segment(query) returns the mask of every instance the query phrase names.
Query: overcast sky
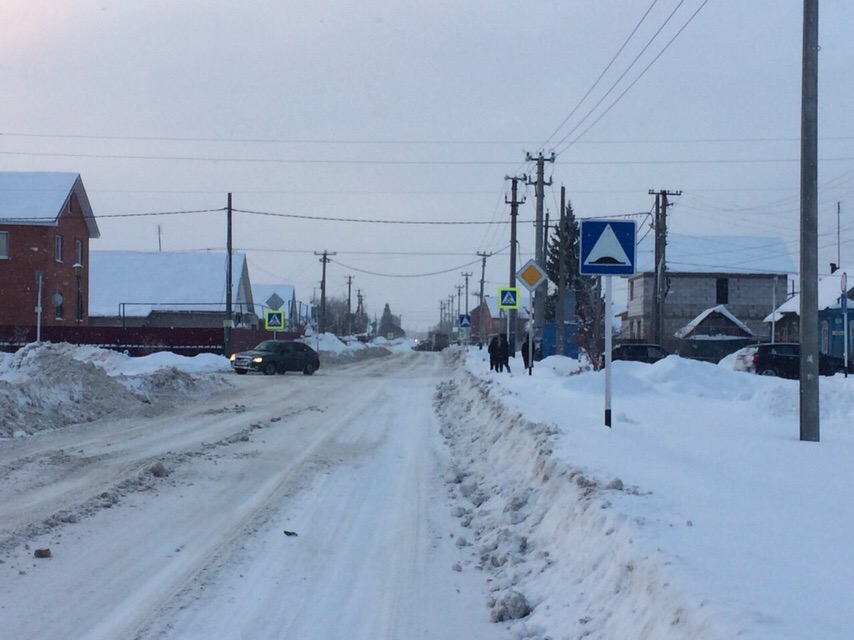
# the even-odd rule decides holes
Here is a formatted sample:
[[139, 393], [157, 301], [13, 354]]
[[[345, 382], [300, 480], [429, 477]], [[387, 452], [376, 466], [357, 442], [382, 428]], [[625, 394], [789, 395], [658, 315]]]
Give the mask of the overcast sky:
[[[469, 271], [471, 294], [480, 278], [479, 252], [488, 252], [486, 292], [491, 294], [509, 278], [509, 186], [504, 176], [533, 172], [524, 154], [557, 151], [557, 162], [547, 167], [546, 207], [556, 216], [560, 185], [564, 185], [579, 217], [648, 212], [654, 203], [648, 189], [682, 190], [670, 211], [669, 228], [676, 233], [772, 235], [785, 239], [797, 266], [802, 3], [773, 0], [697, 0], [389, 1], [240, 2], [155, 0], [144, 2], [4, 0], [0, 13], [0, 62], [4, 88], [0, 107], [0, 171], [79, 171], [102, 230], [92, 249], [158, 250], [158, 227], [163, 251], [225, 249], [225, 197], [233, 192], [235, 248], [248, 252], [253, 281], [293, 283], [304, 300], [320, 287], [321, 265], [315, 251], [337, 252], [328, 266], [328, 295], [345, 296], [347, 275], [363, 293], [369, 312], [379, 315], [387, 302], [409, 330], [425, 330], [438, 321], [440, 300], [448, 300]], [[842, 260], [854, 264], [854, 128], [851, 124], [854, 107], [854, 2], [827, 0], [821, 4], [819, 217], [820, 273], [837, 257], [837, 202], [842, 202]], [[533, 256], [534, 189], [525, 186], [519, 233], [521, 262]], [[147, 217], [110, 217], [118, 214], [199, 212]], [[479, 225], [412, 225], [399, 222], [461, 222]], [[328, 221], [320, 218], [371, 220], [387, 223]]]

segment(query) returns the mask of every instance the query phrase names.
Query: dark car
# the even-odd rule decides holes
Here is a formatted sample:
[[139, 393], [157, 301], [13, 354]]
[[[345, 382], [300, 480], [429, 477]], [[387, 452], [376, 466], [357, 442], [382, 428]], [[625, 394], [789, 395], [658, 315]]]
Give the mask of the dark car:
[[[776, 342], [778, 343], [761, 343], [746, 347], [737, 352], [733, 366], [735, 370], [793, 379], [800, 379], [800, 344], [796, 343]], [[831, 376], [845, 369], [843, 359], [826, 354], [819, 353], [819, 375]]]
[[612, 360], [622, 360], [643, 362], [652, 364], [671, 355], [668, 351], [659, 345], [646, 343], [626, 343], [615, 346], [612, 350]]
[[251, 350], [234, 354], [230, 358], [232, 367], [237, 374], [245, 374], [250, 371], [259, 371], [266, 375], [291, 371], [300, 371], [307, 375], [313, 374], [320, 366], [319, 355], [314, 349], [300, 342], [294, 341], [266, 340]]

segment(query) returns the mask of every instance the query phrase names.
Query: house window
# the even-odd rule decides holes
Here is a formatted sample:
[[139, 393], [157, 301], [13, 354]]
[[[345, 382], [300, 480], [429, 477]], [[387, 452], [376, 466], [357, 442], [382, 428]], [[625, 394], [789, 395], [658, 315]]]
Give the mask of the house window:
[[63, 261], [62, 251], [63, 249], [62, 235], [55, 235], [55, 259], [58, 263]]
[[0, 259], [9, 259], [9, 233], [6, 231], [0, 231]]
[[79, 239], [75, 241], [75, 263], [83, 265], [83, 242]]
[[54, 307], [55, 311], [55, 320], [64, 320], [64, 311], [62, 299], [61, 295], [58, 299], [59, 303]]
[[716, 304], [719, 305], [728, 303], [728, 279], [724, 278], [720, 278], [716, 280]]

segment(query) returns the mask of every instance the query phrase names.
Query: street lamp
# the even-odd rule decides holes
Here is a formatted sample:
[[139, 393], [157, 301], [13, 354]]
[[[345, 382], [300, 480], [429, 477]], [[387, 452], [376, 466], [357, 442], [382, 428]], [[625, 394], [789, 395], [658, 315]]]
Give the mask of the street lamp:
[[76, 277], [77, 283], [76, 313], [76, 322], [79, 327], [82, 320], [83, 312], [81, 289], [81, 279], [84, 268], [80, 262], [74, 264], [72, 268]]

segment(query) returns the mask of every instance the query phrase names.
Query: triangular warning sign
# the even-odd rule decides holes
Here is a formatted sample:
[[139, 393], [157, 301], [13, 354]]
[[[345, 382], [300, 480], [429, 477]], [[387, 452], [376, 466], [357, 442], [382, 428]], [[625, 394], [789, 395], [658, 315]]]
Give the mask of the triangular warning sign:
[[516, 304], [516, 294], [512, 291], [505, 291], [502, 297], [501, 304], [505, 306], [512, 306]]
[[631, 261], [620, 243], [610, 224], [607, 224], [591, 250], [584, 262], [585, 265], [630, 265]]

